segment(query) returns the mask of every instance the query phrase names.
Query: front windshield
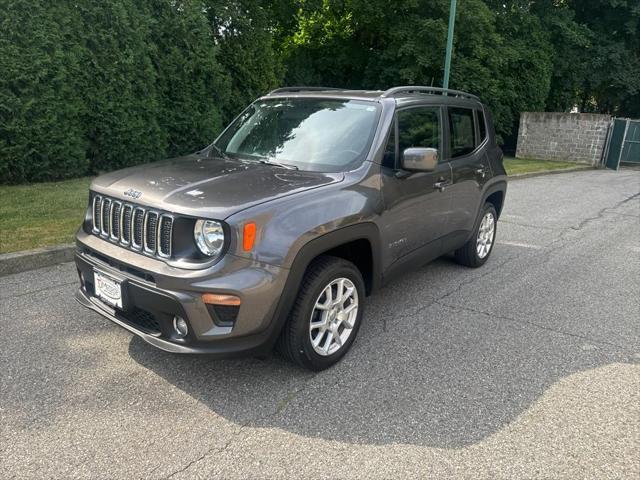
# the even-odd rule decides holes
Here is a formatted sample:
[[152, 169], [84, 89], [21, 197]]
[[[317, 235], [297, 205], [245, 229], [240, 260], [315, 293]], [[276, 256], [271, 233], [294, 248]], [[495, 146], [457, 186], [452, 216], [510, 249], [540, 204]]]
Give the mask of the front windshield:
[[256, 102], [243, 112], [219, 138], [214, 145], [230, 157], [267, 161], [296, 167], [302, 170], [321, 171], [326, 172], [347, 170], [356, 166], [365, 158], [375, 130], [379, 106], [371, 102], [347, 100], [308, 98], [297, 99], [269, 99]]

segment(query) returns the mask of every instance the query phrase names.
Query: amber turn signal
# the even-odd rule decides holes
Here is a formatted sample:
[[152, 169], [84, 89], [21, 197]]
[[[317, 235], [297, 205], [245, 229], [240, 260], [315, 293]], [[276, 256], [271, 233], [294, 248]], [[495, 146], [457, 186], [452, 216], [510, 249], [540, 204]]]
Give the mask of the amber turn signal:
[[240, 306], [241, 302], [240, 298], [236, 296], [232, 295], [222, 294], [206, 293], [202, 295], [202, 299], [205, 304], [209, 304], [231, 306]]
[[256, 226], [255, 222], [245, 223], [243, 230], [243, 251], [251, 251], [253, 247], [255, 242], [256, 232]]

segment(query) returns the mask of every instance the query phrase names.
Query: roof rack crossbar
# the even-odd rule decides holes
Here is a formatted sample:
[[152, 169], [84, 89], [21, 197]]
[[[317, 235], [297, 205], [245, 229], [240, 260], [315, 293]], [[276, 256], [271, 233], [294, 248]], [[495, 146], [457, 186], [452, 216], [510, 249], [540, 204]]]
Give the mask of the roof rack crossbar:
[[457, 90], [436, 87], [418, 86], [401, 86], [395, 87], [386, 90], [380, 97], [388, 97], [396, 95], [400, 93], [404, 93], [419, 92], [429, 94], [438, 94], [445, 95], [449, 94], [453, 96], [467, 98], [480, 101], [478, 97], [472, 94]]
[[339, 88], [325, 87], [318, 87], [296, 86], [286, 87], [278, 88], [269, 92], [267, 95], [268, 96], [276, 94], [289, 92], [296, 93], [294, 92], [315, 91], [329, 91], [344, 90]]

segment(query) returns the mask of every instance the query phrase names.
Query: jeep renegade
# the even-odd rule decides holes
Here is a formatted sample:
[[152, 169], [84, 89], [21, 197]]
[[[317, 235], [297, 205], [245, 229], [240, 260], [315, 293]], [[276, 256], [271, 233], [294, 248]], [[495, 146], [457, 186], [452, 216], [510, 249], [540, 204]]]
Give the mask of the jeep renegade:
[[321, 371], [338, 361], [349, 350], [361, 325], [365, 298], [396, 275], [450, 252], [466, 267], [479, 267], [488, 260], [495, 242], [496, 226], [504, 202], [507, 181], [489, 110], [475, 96], [455, 90], [411, 86], [379, 91], [354, 91], [308, 87], [280, 88], [253, 102], [205, 150], [180, 158], [136, 166], [102, 175], [92, 182], [86, 216], [77, 236], [76, 262], [81, 284], [76, 300], [160, 349], [180, 353], [204, 353], [226, 356], [240, 354], [266, 355], [276, 346], [283, 355], [307, 368]]

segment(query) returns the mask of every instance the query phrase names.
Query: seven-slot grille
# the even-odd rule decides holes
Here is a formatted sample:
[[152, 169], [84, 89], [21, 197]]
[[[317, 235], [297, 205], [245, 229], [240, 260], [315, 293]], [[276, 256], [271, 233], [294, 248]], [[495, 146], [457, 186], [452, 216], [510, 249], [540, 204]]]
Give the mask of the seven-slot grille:
[[92, 214], [93, 233], [133, 249], [164, 258], [169, 258], [172, 254], [173, 217], [150, 209], [145, 209], [135, 205], [123, 203], [97, 194], [93, 199]]

